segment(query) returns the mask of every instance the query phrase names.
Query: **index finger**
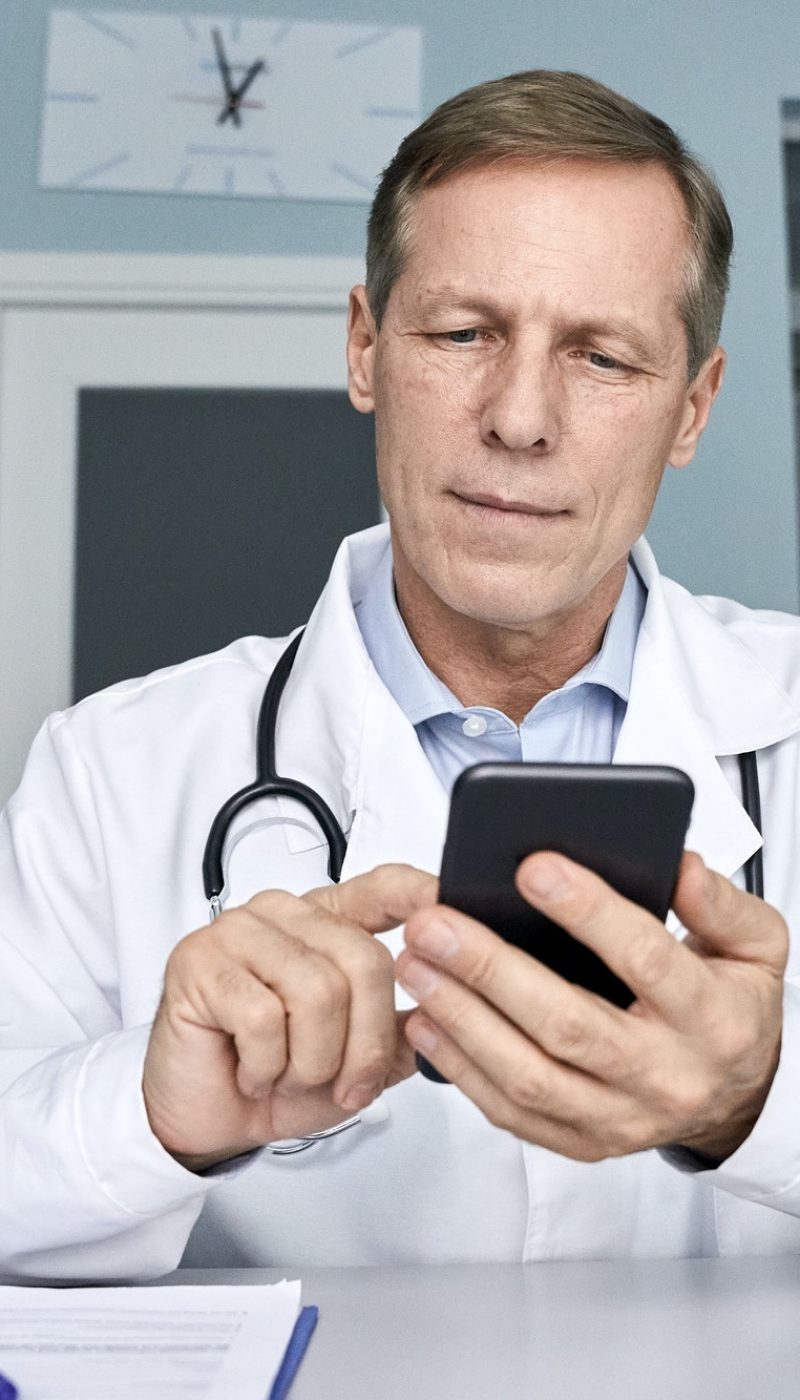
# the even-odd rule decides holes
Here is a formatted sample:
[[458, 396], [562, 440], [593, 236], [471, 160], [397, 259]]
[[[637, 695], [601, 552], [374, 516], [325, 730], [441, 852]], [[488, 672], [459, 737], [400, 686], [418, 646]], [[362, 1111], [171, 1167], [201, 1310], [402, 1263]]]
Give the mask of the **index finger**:
[[316, 888], [303, 895], [303, 899], [371, 933], [385, 932], [403, 923], [418, 909], [436, 904], [438, 897], [438, 878], [407, 864], [386, 864], [337, 884]]
[[547, 852], [528, 857], [518, 866], [517, 885], [526, 899], [598, 955], [609, 968], [628, 985], [638, 1001], [651, 1006], [676, 1027], [694, 1024], [697, 1004], [708, 989], [710, 973], [704, 961], [666, 930], [658, 918], [618, 893], [593, 872], [558, 854]]

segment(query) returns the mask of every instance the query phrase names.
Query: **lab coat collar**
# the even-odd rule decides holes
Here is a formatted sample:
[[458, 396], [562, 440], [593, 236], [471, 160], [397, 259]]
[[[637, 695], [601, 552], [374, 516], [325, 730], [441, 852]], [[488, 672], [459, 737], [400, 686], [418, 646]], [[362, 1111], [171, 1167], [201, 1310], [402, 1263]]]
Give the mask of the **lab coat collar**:
[[[731, 755], [767, 747], [800, 730], [800, 685], [791, 695], [745, 642], [746, 627], [731, 625], [733, 612], [752, 627], [759, 625], [760, 616], [726, 600], [697, 598], [676, 582], [661, 575], [649, 544], [641, 538], [632, 550], [632, 559], [647, 589], [648, 597], [639, 640], [649, 639], [665, 676], [670, 675], [716, 756]], [[715, 615], [715, 606], [728, 614], [727, 624]], [[766, 615], [774, 621], [779, 615]]]
[[[406, 861], [427, 869], [437, 869], [446, 823], [448, 800], [418, 741], [415, 730], [377, 676], [364, 645], [353, 609], [389, 537], [385, 523], [346, 539], [338, 551], [328, 582], [310, 620], [281, 704], [277, 735], [278, 770], [313, 786], [325, 798], [350, 836], [343, 877], [361, 872], [384, 860]], [[633, 551], [633, 560], [649, 593], [634, 660], [630, 698], [614, 757], [617, 763], [662, 763], [684, 769], [694, 781], [696, 796], [688, 844], [716, 869], [730, 876], [762, 843], [716, 759], [720, 756], [762, 748], [800, 731], [800, 708], [737, 633], [714, 616], [709, 606], [660, 574], [648, 545], [642, 539]], [[290, 851], [303, 851], [321, 844], [317, 825], [292, 804], [282, 802]]]

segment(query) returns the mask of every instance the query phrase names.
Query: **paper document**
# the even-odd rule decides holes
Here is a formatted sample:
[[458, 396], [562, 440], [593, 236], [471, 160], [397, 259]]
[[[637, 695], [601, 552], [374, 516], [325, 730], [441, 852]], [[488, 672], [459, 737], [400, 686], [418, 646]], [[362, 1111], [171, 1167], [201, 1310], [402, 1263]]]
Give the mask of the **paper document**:
[[133, 1287], [61, 1289], [29, 1287], [0, 1287], [0, 1372], [14, 1380], [22, 1400], [157, 1400], [266, 1400], [299, 1315], [301, 1283], [284, 1281], [275, 1285]]

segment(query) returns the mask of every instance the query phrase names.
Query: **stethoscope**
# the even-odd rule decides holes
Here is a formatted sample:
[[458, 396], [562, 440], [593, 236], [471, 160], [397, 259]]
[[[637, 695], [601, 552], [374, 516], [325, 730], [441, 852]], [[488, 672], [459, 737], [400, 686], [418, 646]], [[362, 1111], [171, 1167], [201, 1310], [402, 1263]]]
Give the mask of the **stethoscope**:
[[[278, 710], [304, 632], [300, 631], [283, 652], [271, 675], [260, 708], [257, 729], [257, 773], [255, 781], [234, 793], [222, 806], [214, 819], [207, 839], [202, 865], [203, 883], [212, 922], [220, 915], [224, 877], [222, 859], [225, 840], [233, 820], [241, 811], [262, 798], [281, 796], [295, 799], [315, 817], [325, 836], [329, 850], [328, 872], [331, 880], [338, 884], [347, 848], [347, 839], [341, 825], [324, 799], [313, 789], [299, 781], [279, 776], [275, 766], [275, 745]], [[275, 1155], [292, 1155], [361, 1123], [376, 1123], [388, 1117], [388, 1111], [380, 1098], [359, 1114], [332, 1128], [286, 1144], [269, 1145]], [[760, 792], [756, 752], [738, 754], [743, 808], [761, 835]], [[748, 859], [743, 868], [747, 892], [763, 899], [763, 845]]]

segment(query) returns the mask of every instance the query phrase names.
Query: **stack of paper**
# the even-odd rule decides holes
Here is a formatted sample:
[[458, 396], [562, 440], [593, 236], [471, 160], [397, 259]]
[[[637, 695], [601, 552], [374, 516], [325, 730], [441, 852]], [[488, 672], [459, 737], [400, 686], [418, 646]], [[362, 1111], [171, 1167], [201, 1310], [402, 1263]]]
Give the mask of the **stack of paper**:
[[301, 1283], [284, 1281], [275, 1285], [134, 1287], [59, 1289], [31, 1287], [0, 1287], [0, 1373], [14, 1381], [22, 1400], [77, 1400], [153, 1400], [263, 1400], [269, 1396], [300, 1314]]

